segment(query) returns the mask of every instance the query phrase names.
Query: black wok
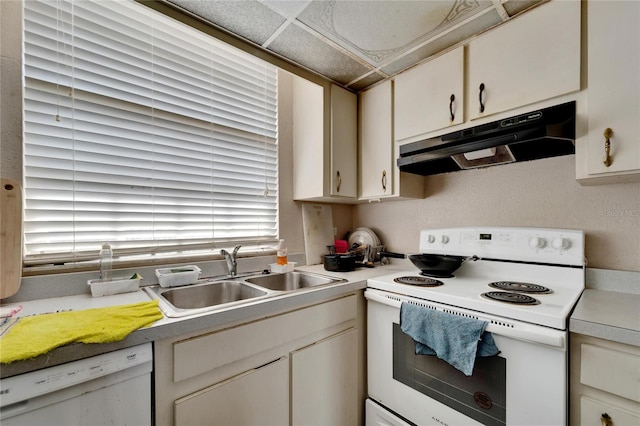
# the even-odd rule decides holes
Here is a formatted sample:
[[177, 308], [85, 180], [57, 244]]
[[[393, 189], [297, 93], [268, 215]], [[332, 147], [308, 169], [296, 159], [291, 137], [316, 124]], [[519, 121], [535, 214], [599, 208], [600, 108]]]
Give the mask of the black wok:
[[422, 274], [433, 277], [442, 278], [451, 277], [456, 270], [467, 260], [478, 260], [478, 256], [472, 256], [470, 257], [464, 256], [444, 255], [430, 254], [414, 254], [409, 256], [409, 258], [416, 267], [421, 270]]

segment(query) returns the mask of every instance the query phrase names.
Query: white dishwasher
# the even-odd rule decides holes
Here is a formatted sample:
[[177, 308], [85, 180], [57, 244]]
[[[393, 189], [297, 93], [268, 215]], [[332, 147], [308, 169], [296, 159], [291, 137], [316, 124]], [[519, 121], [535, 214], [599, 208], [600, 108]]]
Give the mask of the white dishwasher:
[[25, 425], [33, 426], [40, 425], [56, 426], [113, 425], [151, 425], [151, 393], [152, 351], [151, 342], [137, 346], [103, 354], [60, 365], [6, 378], [0, 380], [0, 422], [2, 426]]

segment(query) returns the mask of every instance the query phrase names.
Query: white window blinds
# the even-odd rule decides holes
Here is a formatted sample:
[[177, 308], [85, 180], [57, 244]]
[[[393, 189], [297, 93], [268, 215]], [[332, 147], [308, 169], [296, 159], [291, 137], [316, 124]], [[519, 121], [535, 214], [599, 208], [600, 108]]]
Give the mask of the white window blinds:
[[117, 253], [176, 252], [242, 243], [246, 245], [270, 245], [277, 237], [277, 72], [275, 67], [130, 0], [71, 1], [63, 0], [24, 1], [24, 74], [25, 253], [27, 263], [64, 262], [95, 257], [103, 241], [111, 243]]

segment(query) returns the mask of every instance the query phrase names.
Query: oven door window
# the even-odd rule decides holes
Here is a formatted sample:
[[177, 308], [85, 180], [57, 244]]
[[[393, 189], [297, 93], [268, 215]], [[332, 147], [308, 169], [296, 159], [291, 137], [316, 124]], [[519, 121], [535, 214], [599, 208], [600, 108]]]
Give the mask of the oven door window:
[[486, 425], [506, 425], [506, 359], [499, 356], [480, 358], [476, 359], [473, 375], [468, 377], [444, 361], [439, 359], [435, 356], [423, 355], [416, 355], [414, 342], [412, 338], [402, 332], [399, 324], [393, 323], [393, 378], [398, 381], [439, 402], [446, 405], [455, 410]]

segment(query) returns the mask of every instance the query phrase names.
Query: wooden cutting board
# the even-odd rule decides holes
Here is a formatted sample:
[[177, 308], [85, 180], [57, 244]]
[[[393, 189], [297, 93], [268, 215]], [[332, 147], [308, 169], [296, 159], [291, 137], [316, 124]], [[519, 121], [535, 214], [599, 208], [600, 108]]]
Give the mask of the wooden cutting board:
[[23, 201], [21, 184], [15, 181], [7, 178], [0, 178], [1, 182], [0, 191], [0, 299], [12, 296], [17, 292], [20, 286], [22, 267], [22, 240], [23, 234], [22, 205]]
[[330, 205], [316, 204], [302, 204], [303, 220], [304, 238], [306, 259], [307, 265], [313, 265], [323, 263], [323, 255], [328, 253], [327, 246], [334, 244], [332, 209]]

